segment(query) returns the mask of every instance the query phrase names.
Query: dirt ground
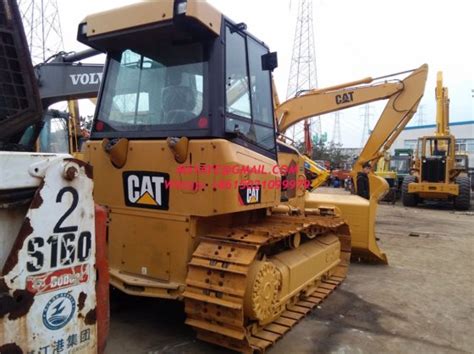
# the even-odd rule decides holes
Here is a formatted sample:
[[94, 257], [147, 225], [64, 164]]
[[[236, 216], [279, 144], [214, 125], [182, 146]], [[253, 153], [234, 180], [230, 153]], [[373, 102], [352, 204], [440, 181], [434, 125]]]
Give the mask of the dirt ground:
[[[302, 353], [472, 353], [474, 348], [474, 212], [453, 212], [448, 206], [432, 205], [415, 208], [382, 204], [379, 208], [376, 228], [379, 244], [389, 257], [389, 266], [351, 264], [347, 280], [317, 309], [295, 327], [268, 352], [272, 354]], [[111, 330], [106, 354], [127, 353], [227, 353], [223, 349], [195, 340], [193, 331], [184, 324], [183, 305], [176, 302], [137, 298], [115, 293], [113, 297], [111, 312]], [[328, 188], [322, 193], [335, 192]]]

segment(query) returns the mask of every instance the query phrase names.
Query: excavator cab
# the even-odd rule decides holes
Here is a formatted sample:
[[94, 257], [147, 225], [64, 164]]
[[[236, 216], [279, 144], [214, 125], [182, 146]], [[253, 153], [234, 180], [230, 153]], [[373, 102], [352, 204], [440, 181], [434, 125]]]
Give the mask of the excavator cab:
[[42, 120], [27, 127], [24, 131], [20, 139], [20, 144], [26, 146], [30, 145], [36, 152], [57, 153], [72, 153], [69, 147], [69, 126], [68, 128], [69, 114], [53, 110], [48, 110], [42, 114]]
[[403, 177], [409, 174], [412, 167], [413, 149], [395, 149], [395, 154], [390, 157], [389, 166], [389, 170], [396, 172], [399, 179], [399, 183], [401, 186], [401, 180], [403, 180]]

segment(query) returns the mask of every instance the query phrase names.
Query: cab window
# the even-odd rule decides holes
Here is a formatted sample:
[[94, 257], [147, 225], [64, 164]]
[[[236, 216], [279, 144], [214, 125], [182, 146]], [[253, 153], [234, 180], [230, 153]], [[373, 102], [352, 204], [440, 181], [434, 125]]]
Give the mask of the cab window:
[[39, 152], [58, 153], [65, 153], [69, 152], [69, 144], [68, 129], [67, 120], [63, 118], [58, 117], [54, 117], [46, 120], [39, 137]]
[[270, 151], [275, 151], [275, 136], [272, 103], [270, 72], [262, 69], [262, 55], [267, 54], [269, 50], [251, 38], [231, 29], [228, 25], [226, 31], [226, 111], [226, 132], [233, 133], [246, 141]]
[[450, 144], [450, 140], [449, 139], [437, 138], [427, 138], [426, 141], [425, 156], [428, 157], [444, 157], [449, 155]]
[[[202, 42], [177, 42], [170, 39], [149, 47], [136, 45], [134, 49], [127, 48], [110, 54], [102, 98], [100, 102], [95, 128], [95, 132], [163, 132], [171, 129], [180, 130], [199, 129], [198, 120], [203, 110], [206, 95], [205, 88], [205, 83], [207, 72], [207, 48]], [[99, 120], [103, 124], [96, 124]]]

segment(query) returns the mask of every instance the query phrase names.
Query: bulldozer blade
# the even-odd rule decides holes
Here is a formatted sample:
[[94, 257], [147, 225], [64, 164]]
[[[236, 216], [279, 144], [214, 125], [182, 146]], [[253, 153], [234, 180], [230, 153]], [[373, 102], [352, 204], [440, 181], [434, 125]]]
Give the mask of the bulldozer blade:
[[305, 198], [305, 208], [309, 209], [313, 208], [336, 207], [340, 210], [342, 218], [348, 223], [351, 231], [352, 247], [352, 253], [351, 257], [352, 261], [361, 261], [369, 263], [388, 264], [388, 260], [386, 255], [379, 247], [375, 235], [375, 222], [378, 203], [373, 200], [370, 201], [356, 195], [347, 195], [312, 193], [307, 192]]

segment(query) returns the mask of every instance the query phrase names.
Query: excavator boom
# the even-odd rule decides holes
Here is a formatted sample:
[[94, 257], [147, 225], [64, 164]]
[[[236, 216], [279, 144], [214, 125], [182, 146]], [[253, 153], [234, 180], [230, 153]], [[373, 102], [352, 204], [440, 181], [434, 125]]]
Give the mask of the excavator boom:
[[399, 83], [383, 83], [378, 85], [356, 86], [348, 86], [353, 83], [349, 83], [347, 87], [336, 89], [332, 88], [326, 89], [315, 90], [288, 100], [282, 103], [276, 110], [276, 116], [278, 120], [278, 128], [280, 132], [284, 132], [290, 127], [307, 118], [315, 116], [329, 113], [378, 100], [387, 98], [403, 89], [403, 85]]
[[442, 72], [437, 72], [437, 85], [435, 90], [437, 110], [436, 113], [436, 129], [435, 136], [445, 136], [450, 134], [449, 127], [449, 103], [448, 88], [443, 86], [443, 77]]

